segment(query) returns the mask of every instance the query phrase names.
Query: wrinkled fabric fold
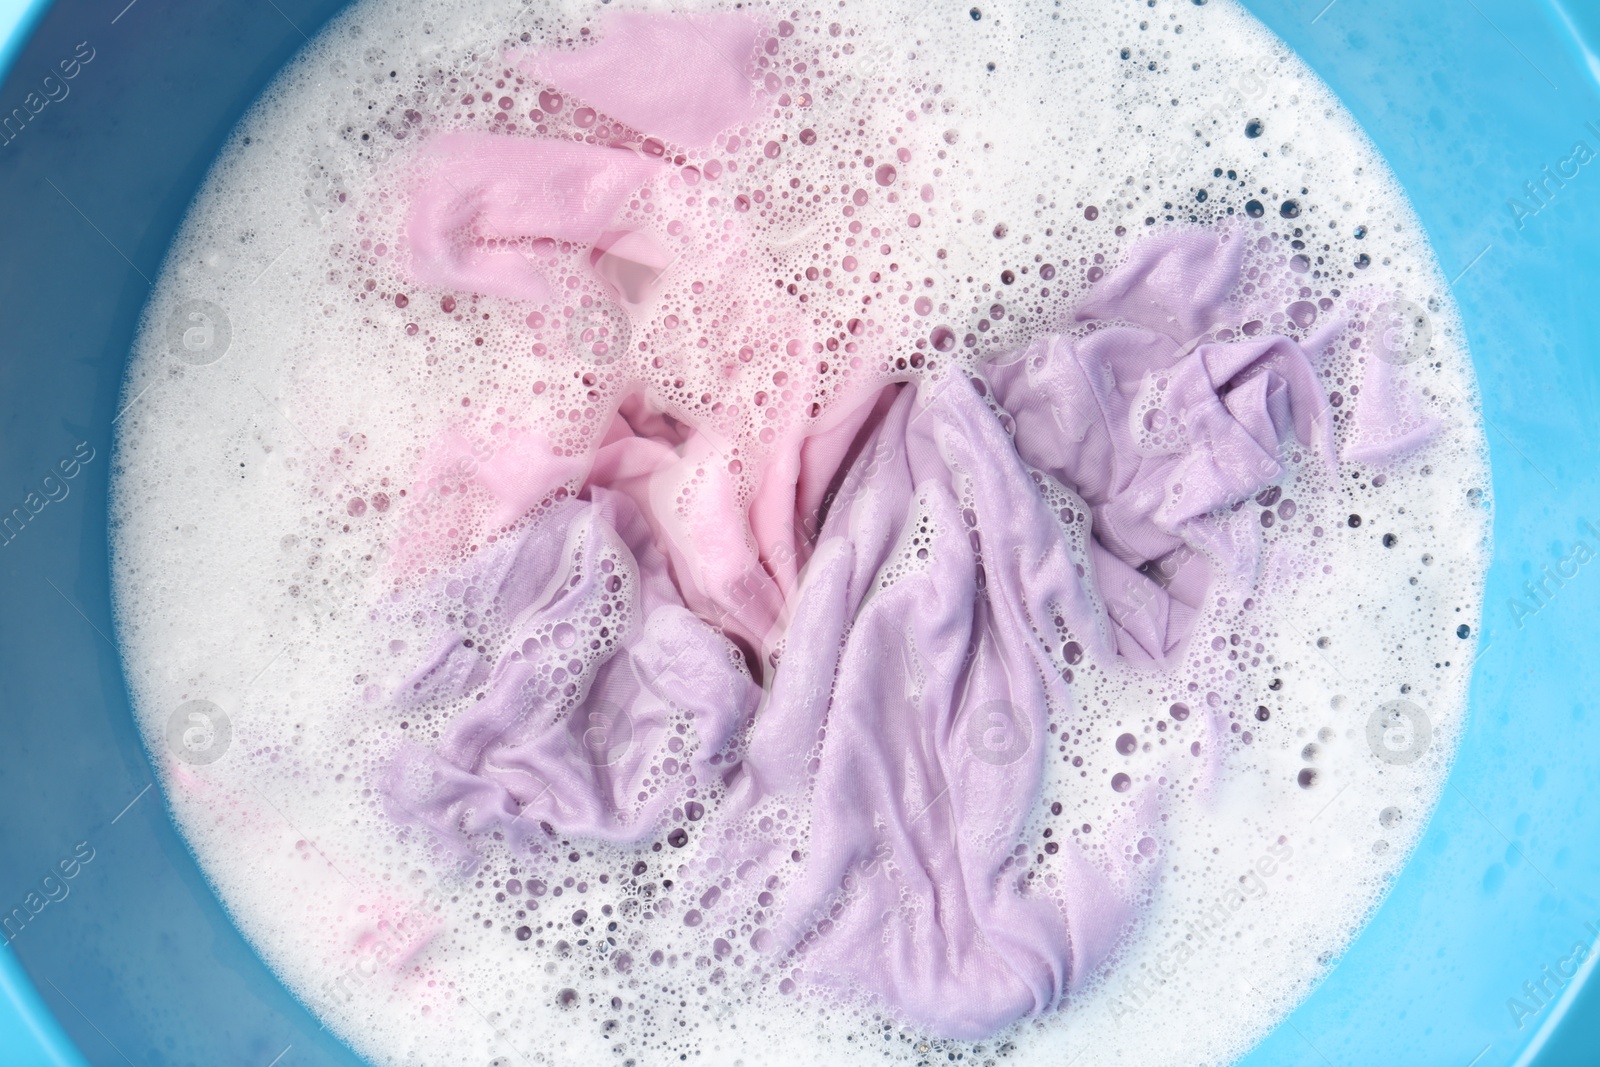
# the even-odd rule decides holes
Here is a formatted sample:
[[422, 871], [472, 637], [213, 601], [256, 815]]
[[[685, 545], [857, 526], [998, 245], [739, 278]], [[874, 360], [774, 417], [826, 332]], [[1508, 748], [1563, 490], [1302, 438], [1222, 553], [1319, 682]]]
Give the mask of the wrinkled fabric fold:
[[406, 228], [413, 276], [421, 284], [543, 303], [554, 293], [524, 246], [528, 240], [543, 238], [591, 245], [607, 232], [626, 199], [664, 168], [662, 163], [623, 149], [552, 140], [454, 132], [431, 140], [420, 163], [422, 182], [414, 194]]
[[[1050, 1009], [1099, 962], [1132, 912], [1112, 873], [1081, 862], [1073, 868], [1082, 901], [1096, 903], [1074, 929], [1074, 905], [1036, 882], [1012, 850], [1037, 798], [1050, 713], [1070, 709], [1060, 645], [1039, 638], [1040, 623], [1063, 611], [1081, 619], [1091, 614], [1071, 536], [1052, 512], [991, 411], [963, 377], [924, 400], [907, 390], [896, 399], [867, 448], [882, 459], [877, 472], [836, 501], [799, 587], [795, 616], [770, 696], [756, 724], [726, 816], [750, 820], [779, 806], [808, 812], [811, 849], [771, 931], [774, 953], [794, 951], [800, 971], [815, 982], [873, 995], [921, 1026], [948, 1037], [980, 1038], [1019, 1017]], [[772, 841], [763, 856], [775, 871], [783, 867], [782, 845]]]
[[[754, 708], [758, 692], [728, 640], [684, 608], [641, 515], [628, 497], [598, 488], [590, 501], [570, 500], [512, 548], [459, 584], [462, 605], [493, 605], [510, 621], [502, 655], [492, 661], [473, 642], [450, 635], [400, 689], [396, 701], [403, 709], [481, 692], [471, 711], [455, 717], [436, 746], [405, 745], [388, 770], [387, 795], [392, 810], [405, 820], [428, 826], [448, 841], [495, 829], [524, 838], [545, 823], [602, 840], [633, 841], [650, 832], [685, 780], [725, 743]], [[673, 766], [665, 781], [652, 780], [651, 764]]]
[[[648, 231], [616, 224], [623, 205], [645, 184], [669, 170], [662, 144], [602, 145], [551, 138], [456, 132], [433, 137], [416, 160], [418, 176], [406, 225], [411, 274], [419, 284], [544, 304], [558, 294], [529, 251], [539, 242], [568, 242], [590, 250], [589, 266], [623, 305], [645, 305], [673, 258]], [[688, 16], [638, 12], [609, 14], [601, 39], [572, 51], [549, 49], [522, 55], [517, 62], [527, 72], [643, 133], [656, 133], [683, 147], [707, 147], [720, 132], [752, 118], [756, 105], [748, 67], [760, 32], [759, 24], [742, 12]]]
[[[1164, 664], [1180, 651], [1195, 621], [1212, 565], [1233, 580], [1249, 581], [1258, 562], [1259, 532], [1239, 537], [1219, 515], [1284, 475], [1284, 446], [1298, 443], [1333, 459], [1332, 416], [1307, 349], [1286, 336], [1266, 336], [1218, 343], [1211, 335], [1229, 320], [1223, 277], [1238, 271], [1238, 242], [1227, 232], [1196, 231], [1168, 235], [1145, 242], [1092, 293], [1084, 308], [1143, 326], [1108, 325], [1082, 336], [1055, 335], [1041, 338], [985, 370], [996, 399], [1015, 421], [1015, 445], [1022, 458], [1080, 494], [1093, 516], [1095, 576], [1116, 636], [1116, 652], [1133, 661]], [[1313, 354], [1337, 332], [1327, 328], [1308, 343]]]
[[[1238, 505], [1284, 476], [1295, 453], [1334, 466], [1334, 419], [1317, 361], [1344, 323], [1303, 338], [1234, 330], [1240, 246], [1230, 231], [1188, 230], [1142, 243], [1090, 293], [1071, 332], [1043, 336], [968, 373], [862, 390], [781, 434], [745, 486], [709, 432], [629, 394], [586, 456], [561, 456], [532, 431], [514, 430], [464, 478], [483, 488], [503, 539], [435, 579], [428, 595], [491, 607], [504, 626], [487, 646], [460, 629], [447, 632], [394, 698], [401, 711], [453, 709], [436, 742], [402, 746], [384, 787], [391, 813], [464, 850], [486, 832], [518, 840], [537, 831], [632, 843], [661, 830], [667, 812], [717, 782], [727, 793], [706, 815], [704, 854], [721, 870], [758, 870], [776, 894], [749, 946], [776, 970], [813, 986], [866, 996], [937, 1036], [976, 1039], [1062, 1003], [1114, 950], [1154, 872], [1160, 801], [1135, 791], [1100, 861], [1067, 840], [1044, 878], [1021, 844], [1040, 792], [1051, 729], [1073, 721], [1072, 666], [1083, 656], [1164, 668], [1182, 656], [1215, 580], [1250, 584], [1261, 552], [1261, 525], [1235, 516]], [[1387, 369], [1369, 362], [1345, 457], [1388, 458], [1420, 445], [1431, 431]], [[458, 433], [430, 452], [440, 464], [479, 453]], [[807, 826], [800, 848], [777, 825]]]

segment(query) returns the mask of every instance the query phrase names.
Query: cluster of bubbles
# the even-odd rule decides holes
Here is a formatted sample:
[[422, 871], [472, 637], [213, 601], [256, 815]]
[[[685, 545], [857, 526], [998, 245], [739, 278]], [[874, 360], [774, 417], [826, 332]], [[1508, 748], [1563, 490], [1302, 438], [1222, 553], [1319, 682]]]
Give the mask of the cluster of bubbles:
[[[697, 152], [631, 129], [521, 72], [507, 54], [532, 47], [579, 47], [603, 26], [601, 5], [415, 3], [358, 6], [335, 22], [239, 128], [168, 264], [128, 391], [159, 384], [123, 421], [117, 496], [119, 616], [147, 729], [164, 736], [173, 708], [212, 699], [235, 742], [190, 768], [241, 788], [294, 789], [317, 848], [394, 876], [435, 931], [425, 950], [384, 974], [403, 994], [348, 1003], [322, 994], [343, 949], [285, 933], [230, 833], [168, 776], [178, 819], [242, 925], [285, 976], [374, 1061], [489, 1062], [495, 1041], [435, 1035], [422, 1012], [493, 1001], [493, 1026], [523, 1049], [559, 1027], [571, 1062], [599, 1048], [628, 1065], [815, 1041], [816, 1057], [902, 1062], [1058, 1059], [1065, 1026], [1100, 1034], [1104, 1062], [1190, 1062], [1233, 1055], [1313, 983], [1374, 907], [1436, 798], [1460, 719], [1482, 572], [1483, 473], [1471, 384], [1448, 296], [1403, 196], [1338, 106], [1291, 54], [1230, 4], [1165, 0], [1032, 4], [932, 18], [916, 4], [745, 5], [769, 26], [749, 67], [763, 101], [758, 116]], [[704, 429], [742, 496], [784, 442], [880, 385], [966, 375], [1045, 332], [1085, 333], [1070, 313], [1139, 238], [1175, 226], [1225, 226], [1247, 243], [1239, 318], [1194, 341], [1281, 334], [1302, 341], [1342, 321], [1317, 366], [1339, 448], [1349, 441], [1366, 359], [1403, 366], [1443, 433], [1426, 455], [1380, 471], [1286, 449], [1284, 478], [1233, 509], [1261, 540], [1263, 571], [1253, 591], [1214, 583], [1181, 660], [1164, 672], [1096, 662], [1060, 616], [1034, 621], [1074, 705], [1052, 708], [1041, 736], [1023, 736], [1012, 708], [987, 708], [972, 753], [1002, 766], [1044, 745], [1046, 787], [1010, 862], [1053, 881], [1074, 857], [1149, 871], [1144, 922], [1064, 1011], [981, 1043], [931, 1042], [871, 1004], [797, 987], [794, 945], [827, 935], [833, 915], [777, 930], [785, 876], [718, 862], [722, 773], [742, 752], [737, 738], [637, 845], [601, 844], [542, 827], [527, 840], [485, 834], [469, 873], [388, 817], [378, 784], [397, 744], [434, 741], [475, 698], [400, 691], [439, 636], [540, 664], [538, 701], [561, 710], [581, 704], [582, 679], [631, 625], [631, 574], [599, 584], [584, 627], [521, 633], [474, 577], [476, 561], [575, 494], [570, 482], [508, 524], [477, 474], [536, 439], [558, 460], [586, 456], [622, 397], [642, 391], [670, 434]], [[674, 258], [639, 301], [622, 297], [591, 270], [591, 249], [529, 236], [512, 242], [560, 296], [542, 304], [421, 288], [411, 281], [404, 228], [415, 147], [446, 130], [560, 139], [642, 153], [668, 170], [626, 203], [619, 224], [648, 233]], [[1193, 1043], [1181, 1054], [1149, 1036], [1103, 1033], [1144, 953], [1235, 879], [1261, 842], [1359, 840], [1359, 859], [1244, 923], [1271, 995], [1225, 1009], [1207, 998], [1220, 979], [1163, 995]], [[238, 643], [289, 641], [281, 665], [230, 701], [217, 690], [194, 600], [236, 576], [257, 622], [217, 628]], [[1402, 694], [1428, 707], [1432, 745], [1413, 762], [1373, 756], [1367, 712]], [[233, 331], [214, 360], [171, 362], [160, 328], [196, 299]], [[804, 814], [774, 801], [732, 832], [808, 848]], [[1088, 515], [1042, 473], [1035, 479], [1083, 566], [1089, 557]], [[653, 781], [679, 775], [697, 749], [691, 720], [679, 719], [653, 760]], [[921, 568], [937, 529], [915, 523], [881, 580]], [[1171, 432], [1154, 397], [1142, 426], [1154, 448]], [[196, 482], [216, 487], [217, 511], [190, 515]], [[237, 535], [242, 514], [272, 533], [263, 549]], [[186, 433], [216, 449], [181, 468]], [[674, 505], [692, 511], [703, 481], [688, 481]], [[852, 877], [903, 861], [882, 854]]]

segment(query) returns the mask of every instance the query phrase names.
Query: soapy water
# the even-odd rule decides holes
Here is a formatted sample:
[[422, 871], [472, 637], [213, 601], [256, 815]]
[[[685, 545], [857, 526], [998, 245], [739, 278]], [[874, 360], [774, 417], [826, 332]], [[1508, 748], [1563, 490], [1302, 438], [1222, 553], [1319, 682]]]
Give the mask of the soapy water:
[[115, 493], [119, 625], [175, 816], [240, 926], [289, 985], [358, 1049], [380, 1063], [698, 1056], [758, 1062], [948, 1054], [1130, 1062], [1227, 1062], [1306, 993], [1379, 901], [1435, 802], [1460, 725], [1486, 551], [1486, 474], [1468, 367], [1449, 300], [1405, 201], [1345, 114], [1294, 58], [1229, 3], [977, 8], [935, 26], [912, 8], [645, 13], [581, 8], [355, 9], [327, 30], [240, 126], [175, 246], [131, 372]]

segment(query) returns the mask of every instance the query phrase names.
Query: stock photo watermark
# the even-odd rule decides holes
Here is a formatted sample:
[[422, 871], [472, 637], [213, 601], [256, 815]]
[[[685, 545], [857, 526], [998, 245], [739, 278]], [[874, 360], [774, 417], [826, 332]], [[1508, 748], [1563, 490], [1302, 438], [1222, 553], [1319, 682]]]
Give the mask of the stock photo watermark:
[[75, 446], [71, 454], [62, 458], [40, 479], [37, 490], [29, 490], [20, 504], [0, 518], [0, 547], [6, 546], [19, 537], [29, 524], [51, 504], [63, 501], [70, 495], [71, 482], [96, 455], [95, 450], [86, 440]]
[[[1596, 158], [1596, 152], [1587, 141], [1577, 140], [1568, 155], [1553, 164], [1547, 164], [1542, 167], [1538, 176], [1524, 183], [1522, 195], [1508, 198], [1506, 206], [1519, 232], [1524, 229], [1528, 220], [1536, 216], [1553, 203], [1567, 184], [1580, 177], [1584, 168]], [[1600, 144], [1600, 126], [1589, 120], [1584, 127]]]
[[168, 719], [165, 735], [169, 751], [179, 760], [192, 766], [205, 766], [220, 760], [231, 745], [232, 727], [230, 718], [219, 706], [209, 700], [198, 699], [185, 702], [173, 710]]
[[191, 299], [183, 302], [173, 311], [169, 319], [167, 338], [170, 353], [181, 362], [194, 366], [207, 366], [220, 360], [231, 347], [231, 323], [226, 311], [211, 301]]
[[1366, 727], [1366, 735], [1370, 750], [1381, 762], [1394, 766], [1404, 766], [1415, 762], [1423, 756], [1431, 746], [1433, 731], [1431, 719], [1419, 706], [1405, 699], [1395, 699], [1379, 705], [1369, 717]]
[[1032, 729], [1025, 715], [1012, 702], [994, 699], [973, 710], [969, 717], [965, 733], [970, 750], [979, 761], [998, 767], [1008, 766], [1015, 763], [1027, 753], [1032, 742]]
[[1379, 306], [1374, 315], [1374, 323], [1377, 327], [1375, 350], [1380, 360], [1395, 366], [1409, 365], [1429, 352], [1432, 344], [1433, 330], [1431, 319], [1426, 310], [1412, 301], [1397, 297]]
[[567, 338], [571, 349], [590, 361], [599, 364], [609, 363], [628, 348], [631, 338], [631, 319], [616, 303], [602, 299], [577, 308], [571, 318], [567, 319]]
[[595, 768], [612, 766], [623, 759], [633, 745], [635, 728], [633, 717], [625, 707], [605, 701], [587, 700], [571, 709], [567, 718], [570, 746], [574, 754]]
[[1269, 881], [1293, 859], [1294, 849], [1287, 837], [1280, 836], [1259, 855], [1237, 878], [1236, 883], [1217, 895], [1197, 918], [1185, 922], [1183, 935], [1173, 937], [1154, 957], [1153, 962], [1140, 964], [1146, 972], [1131, 979], [1130, 988], [1115, 998], [1113, 1004], [1113, 1019], [1118, 1020], [1135, 1015], [1155, 998], [1161, 985], [1179, 976], [1185, 963], [1213, 941], [1225, 936], [1236, 915], [1269, 896]]
[[[1537, 974], [1522, 985], [1520, 995], [1507, 998], [1505, 1007], [1518, 1031], [1524, 1029], [1530, 1019], [1534, 1019], [1549, 1005], [1559, 999], [1563, 990], [1580, 971], [1591, 950], [1591, 944], [1579, 941], [1574, 943], [1566, 954], [1543, 964]], [[1600, 939], [1600, 929], [1592, 922], [1585, 922], [1585, 927], [1592, 937]]]
[[86, 40], [76, 46], [72, 55], [58, 61], [55, 71], [43, 76], [38, 83], [38, 88], [27, 91], [20, 105], [12, 108], [0, 121], [0, 147], [10, 146], [36, 117], [42, 114], [50, 104], [63, 102], [71, 94], [70, 84], [95, 57], [96, 51]]
[[27, 892], [20, 905], [14, 907], [1, 920], [7, 942], [14, 940], [28, 924], [51, 904], [63, 902], [70, 894], [72, 880], [78, 876], [84, 866], [93, 861], [96, 853], [88, 840], [77, 842], [70, 854], [57, 861], [39, 880], [38, 887]]
[[[1566, 548], [1554, 563], [1546, 563], [1541, 569], [1537, 578], [1524, 581], [1520, 595], [1508, 599], [1508, 609], [1518, 629], [1522, 629], [1528, 620], [1550, 605], [1566, 586], [1579, 577], [1584, 567], [1595, 558], [1596, 550], [1586, 539], [1579, 538]], [[1600, 545], [1600, 533], [1589, 519], [1584, 519], [1580, 525]]]

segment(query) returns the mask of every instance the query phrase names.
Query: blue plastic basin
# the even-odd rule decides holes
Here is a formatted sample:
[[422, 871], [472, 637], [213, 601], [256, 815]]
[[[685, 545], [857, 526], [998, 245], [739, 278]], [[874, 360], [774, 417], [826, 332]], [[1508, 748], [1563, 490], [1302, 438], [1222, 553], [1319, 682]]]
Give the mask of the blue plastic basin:
[[[1471, 726], [1440, 808], [1386, 903], [1318, 990], [1245, 1061], [1252, 1067], [1589, 1065], [1600, 1061], [1600, 983], [1585, 981], [1600, 932], [1600, 828], [1589, 797], [1599, 779], [1600, 565], [1571, 566], [1577, 541], [1600, 550], [1600, 159], [1571, 171], [1577, 142], [1600, 154], [1600, 2], [1578, 0], [1249, 0], [1246, 5], [1309, 61], [1357, 116], [1409, 191], [1456, 290], [1483, 390], [1497, 505], [1494, 558], [1473, 686]], [[109, 615], [106, 492], [120, 384], [138, 315], [180, 219], [226, 133], [284, 61], [342, 5], [336, 0], [148, 0], [0, 2], [0, 36], [18, 11], [32, 10], [0, 57], [0, 119], [69, 59], [93, 50], [67, 86], [0, 148], [0, 516], [55, 495], [0, 547], [0, 917], [13, 916], [0, 951], [0, 1064], [353, 1065], [361, 1062], [285, 991], [231, 925], [169, 819], [135, 729]], [[74, 477], [43, 484], [77, 459]]]

